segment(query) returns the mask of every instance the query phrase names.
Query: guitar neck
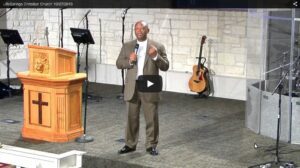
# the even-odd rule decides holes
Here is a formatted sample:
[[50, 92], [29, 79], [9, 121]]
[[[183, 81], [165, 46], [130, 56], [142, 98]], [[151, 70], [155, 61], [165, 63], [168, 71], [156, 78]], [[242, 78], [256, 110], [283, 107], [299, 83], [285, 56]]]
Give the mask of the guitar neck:
[[198, 64], [198, 72], [200, 70], [201, 66], [202, 62], [201, 64], [202, 57], [202, 53], [203, 45], [205, 42], [206, 38], [205, 34], [203, 37], [202, 35], [201, 41], [200, 50]]
[[200, 50], [198, 62], [198, 71], [201, 67], [201, 63], [202, 55], [202, 51], [203, 45], [201, 45]]

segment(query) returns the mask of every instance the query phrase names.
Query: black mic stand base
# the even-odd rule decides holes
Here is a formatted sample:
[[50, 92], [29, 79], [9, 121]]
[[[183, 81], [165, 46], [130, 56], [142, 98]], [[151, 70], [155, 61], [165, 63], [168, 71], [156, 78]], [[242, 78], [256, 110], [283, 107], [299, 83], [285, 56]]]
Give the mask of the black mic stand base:
[[81, 143], [87, 143], [95, 141], [93, 140], [95, 139], [91, 136], [89, 136], [85, 134], [82, 135], [82, 136], [75, 139], [76, 142]]
[[269, 161], [271, 162], [267, 162], [263, 163], [248, 167], [249, 168], [295, 168], [297, 167], [294, 163], [293, 161]]

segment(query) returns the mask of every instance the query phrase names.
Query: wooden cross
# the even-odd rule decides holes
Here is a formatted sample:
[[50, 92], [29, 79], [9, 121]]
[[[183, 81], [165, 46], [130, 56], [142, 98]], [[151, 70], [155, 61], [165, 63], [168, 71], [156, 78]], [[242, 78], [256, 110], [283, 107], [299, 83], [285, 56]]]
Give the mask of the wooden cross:
[[39, 124], [42, 124], [42, 106], [48, 106], [48, 102], [43, 102], [42, 99], [42, 93], [38, 93], [38, 100], [33, 100], [32, 102], [33, 104], [37, 104], [38, 106]]

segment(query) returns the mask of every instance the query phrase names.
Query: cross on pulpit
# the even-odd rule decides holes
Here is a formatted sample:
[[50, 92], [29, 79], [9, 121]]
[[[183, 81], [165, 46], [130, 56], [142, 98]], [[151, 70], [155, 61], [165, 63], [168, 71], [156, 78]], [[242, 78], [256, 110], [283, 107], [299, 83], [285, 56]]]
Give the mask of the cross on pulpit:
[[32, 100], [33, 105], [34, 104], [37, 104], [38, 106], [38, 112], [39, 124], [42, 124], [42, 106], [48, 106], [48, 102], [43, 102], [42, 99], [42, 93], [38, 93], [38, 100]]

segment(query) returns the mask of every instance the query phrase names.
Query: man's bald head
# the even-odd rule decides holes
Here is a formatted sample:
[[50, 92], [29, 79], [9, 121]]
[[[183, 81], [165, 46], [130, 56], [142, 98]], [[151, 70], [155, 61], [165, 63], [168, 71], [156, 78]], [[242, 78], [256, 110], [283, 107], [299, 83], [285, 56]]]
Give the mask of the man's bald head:
[[148, 25], [145, 21], [141, 20], [139, 22], [138, 20], [135, 24], [135, 34], [138, 41], [145, 41], [147, 38], [147, 34], [149, 33], [149, 29]]
[[148, 23], [142, 20], [138, 21], [135, 23], [135, 27], [137, 24], [140, 24], [144, 27], [150, 28], [148, 27]]

